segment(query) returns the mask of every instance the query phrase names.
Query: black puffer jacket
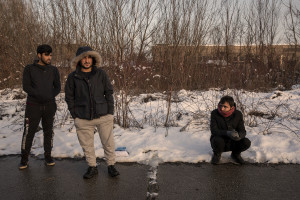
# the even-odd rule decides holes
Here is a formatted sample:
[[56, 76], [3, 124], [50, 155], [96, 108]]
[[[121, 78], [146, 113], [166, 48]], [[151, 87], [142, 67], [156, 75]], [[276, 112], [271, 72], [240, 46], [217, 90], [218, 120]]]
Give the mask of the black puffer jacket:
[[29, 65], [28, 65], [24, 68], [23, 77], [23, 90], [28, 94], [27, 97], [27, 102], [37, 104], [42, 104], [51, 102], [55, 102], [55, 98], [59, 93], [61, 89], [60, 76], [57, 68], [51, 65], [48, 65], [42, 66], [34, 62], [33, 64]]
[[105, 115], [110, 114], [114, 115], [114, 109], [113, 88], [107, 75], [103, 70], [93, 66], [91, 74], [89, 79], [84, 76], [80, 73], [80, 67], [77, 65], [77, 69], [69, 75], [65, 87], [65, 99], [68, 105], [68, 108], [73, 118], [87, 119], [90, 120]]
[[235, 110], [232, 115], [226, 118], [221, 115], [218, 111], [218, 109], [216, 109], [211, 112], [211, 120], [210, 124], [211, 134], [211, 139], [215, 136], [221, 136], [227, 138], [227, 130], [236, 130], [239, 134], [240, 138], [245, 138], [246, 134], [246, 130], [245, 130], [243, 117], [242, 113], [238, 110]]

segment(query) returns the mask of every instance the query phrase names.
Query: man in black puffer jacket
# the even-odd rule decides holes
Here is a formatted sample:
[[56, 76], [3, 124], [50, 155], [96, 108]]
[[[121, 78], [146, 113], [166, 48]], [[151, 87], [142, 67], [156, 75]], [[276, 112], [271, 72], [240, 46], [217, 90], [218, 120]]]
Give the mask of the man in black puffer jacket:
[[51, 153], [53, 145], [53, 138], [54, 134], [53, 129], [54, 116], [56, 111], [56, 105], [55, 98], [59, 93], [61, 89], [60, 76], [57, 68], [51, 65], [50, 66], [52, 55], [52, 48], [48, 45], [39, 45], [37, 49], [37, 55], [39, 60], [30, 65], [28, 65], [24, 68], [23, 77], [23, 89], [27, 94], [27, 98], [25, 114], [24, 130], [21, 147], [21, 162], [18, 169], [23, 169], [27, 168], [28, 158], [31, 148], [34, 136], [41, 119], [42, 119], [42, 124], [44, 135], [44, 152], [46, 164], [51, 166], [55, 164], [51, 156]]
[[238, 110], [236, 110], [236, 105], [232, 97], [228, 96], [223, 96], [218, 105], [218, 109], [213, 110], [211, 114], [211, 123], [210, 121], [211, 136], [210, 140], [213, 151], [212, 164], [218, 164], [220, 160], [222, 152], [232, 151], [231, 156], [235, 161], [241, 164], [244, 164], [244, 161], [241, 156], [241, 152], [246, 150], [252, 145], [249, 139], [245, 137], [246, 135], [246, 131], [244, 126], [244, 122], [242, 113]]
[[115, 177], [120, 173], [114, 168], [115, 160], [115, 149], [113, 131], [113, 119], [114, 109], [113, 88], [107, 75], [103, 70], [99, 68], [101, 65], [101, 58], [98, 52], [87, 46], [79, 47], [76, 53], [76, 57], [71, 61], [71, 67], [74, 71], [69, 74], [65, 87], [65, 98], [71, 115], [74, 119], [76, 129], [79, 142], [82, 148], [89, 166], [87, 171], [83, 177], [87, 179], [91, 178], [98, 174], [94, 144], [94, 130], [97, 126], [107, 163], [109, 176]]

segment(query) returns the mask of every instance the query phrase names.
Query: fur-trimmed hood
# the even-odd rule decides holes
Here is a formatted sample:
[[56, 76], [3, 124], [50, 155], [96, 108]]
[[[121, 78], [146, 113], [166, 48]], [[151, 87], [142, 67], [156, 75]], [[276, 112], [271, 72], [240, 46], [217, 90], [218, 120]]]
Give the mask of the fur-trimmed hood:
[[79, 47], [76, 53], [76, 56], [72, 59], [71, 64], [71, 69], [75, 70], [77, 66], [79, 61], [86, 56], [90, 55], [93, 59], [93, 65], [97, 66], [95, 67], [100, 67], [101, 65], [102, 60], [100, 54], [92, 49], [93, 48], [86, 46], [82, 46], [84, 47]]

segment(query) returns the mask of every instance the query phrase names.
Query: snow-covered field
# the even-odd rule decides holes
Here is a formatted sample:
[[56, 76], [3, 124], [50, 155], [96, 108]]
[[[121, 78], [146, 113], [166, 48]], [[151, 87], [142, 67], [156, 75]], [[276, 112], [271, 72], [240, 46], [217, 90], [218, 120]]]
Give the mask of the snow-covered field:
[[[212, 89], [208, 91], [190, 91], [182, 90], [172, 94], [170, 115], [167, 121], [168, 127], [164, 126], [168, 110], [167, 94], [163, 93], [147, 94], [142, 94], [138, 96], [128, 97], [130, 111], [128, 117], [131, 128], [125, 129], [115, 124], [114, 133], [116, 147], [126, 147], [130, 156], [117, 156], [117, 162], [137, 162], [151, 165], [155, 162], [174, 162], [178, 161], [194, 163], [201, 162], [210, 162], [212, 152], [209, 141], [210, 135], [209, 124], [210, 112], [215, 109], [220, 98], [224, 95], [230, 95], [234, 97], [238, 107], [244, 114], [247, 136], [252, 142], [252, 147], [241, 154], [245, 160], [252, 163], [300, 163], [300, 85], [295, 85], [290, 91], [275, 91], [267, 93], [257, 93], [240, 90], [224, 90]], [[19, 154], [23, 129], [25, 94], [20, 90], [0, 89], [0, 155]], [[53, 157], [82, 157], [83, 153], [78, 141], [73, 121], [69, 116], [62, 92], [57, 98], [58, 109], [56, 115], [53, 153]], [[41, 129], [35, 137], [31, 153], [35, 155], [43, 154], [43, 134]], [[95, 138], [96, 155], [102, 159], [104, 153], [100, 140], [96, 133]], [[225, 153], [221, 156], [226, 159], [230, 157], [230, 153]]]

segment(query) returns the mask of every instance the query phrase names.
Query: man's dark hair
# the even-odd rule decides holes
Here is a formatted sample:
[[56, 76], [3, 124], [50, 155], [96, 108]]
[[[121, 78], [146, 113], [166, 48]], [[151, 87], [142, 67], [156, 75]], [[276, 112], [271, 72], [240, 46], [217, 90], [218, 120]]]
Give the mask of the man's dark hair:
[[52, 53], [52, 49], [50, 45], [44, 44], [40, 45], [37, 47], [37, 53], [44, 54], [42, 53], [48, 54]]
[[230, 107], [234, 106], [235, 103], [233, 97], [229, 96], [223, 96], [220, 101], [219, 104], [225, 104], [223, 103], [228, 102], [230, 106]]

